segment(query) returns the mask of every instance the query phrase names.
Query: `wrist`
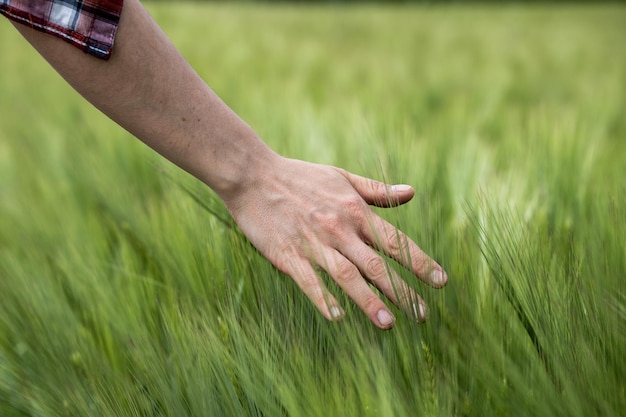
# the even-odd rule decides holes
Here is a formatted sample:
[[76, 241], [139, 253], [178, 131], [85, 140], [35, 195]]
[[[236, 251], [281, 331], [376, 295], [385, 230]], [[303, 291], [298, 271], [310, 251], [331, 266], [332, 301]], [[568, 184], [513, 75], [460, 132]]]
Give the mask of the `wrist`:
[[[234, 139], [226, 149], [210, 151], [212, 155], [208, 158], [204, 158], [204, 168], [198, 177], [217, 193], [227, 205], [248, 190], [254, 189], [283, 158], [275, 152], [259, 138], [254, 132], [253, 132], [240, 139]], [[214, 161], [212, 163], [206, 161]]]

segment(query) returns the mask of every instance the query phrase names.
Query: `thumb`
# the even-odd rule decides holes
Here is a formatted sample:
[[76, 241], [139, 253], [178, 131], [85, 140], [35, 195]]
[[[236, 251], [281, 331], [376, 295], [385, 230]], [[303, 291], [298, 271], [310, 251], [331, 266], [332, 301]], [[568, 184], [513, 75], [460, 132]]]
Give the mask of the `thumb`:
[[414, 189], [409, 185], [402, 184], [398, 185], [391, 185], [381, 182], [346, 172], [346, 176], [348, 180], [354, 188], [359, 194], [368, 204], [380, 207], [394, 207], [406, 203], [414, 196]]

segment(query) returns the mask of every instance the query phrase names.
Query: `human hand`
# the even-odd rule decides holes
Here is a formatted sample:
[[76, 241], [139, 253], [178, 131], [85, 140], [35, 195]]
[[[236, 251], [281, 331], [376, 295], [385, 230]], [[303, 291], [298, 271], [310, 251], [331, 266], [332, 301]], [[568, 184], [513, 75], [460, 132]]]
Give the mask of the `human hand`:
[[379, 328], [387, 329], [393, 327], [394, 317], [366, 282], [372, 283], [392, 301], [420, 320], [424, 320], [424, 304], [417, 294], [389, 268], [377, 250], [395, 259], [424, 281], [438, 287], [445, 285], [447, 278], [444, 272], [407, 237], [374, 213], [368, 205], [393, 206], [407, 202], [414, 194], [409, 186], [392, 187], [351, 174], [341, 169], [282, 158], [273, 152], [206, 84], [184, 59], [137, 0], [125, 2], [114, 54], [106, 64], [90, 57], [66, 43], [23, 25], [18, 28], [26, 38], [79, 93], [121, 126], [159, 153], [208, 185], [220, 196], [250, 242], [279, 269], [292, 277], [328, 320], [340, 320], [344, 314], [336, 299], [326, 290], [315, 268], [323, 268]]
[[426, 255], [410, 238], [374, 213], [370, 206], [389, 207], [400, 205], [410, 200], [414, 194], [413, 188], [405, 185], [392, 186], [352, 174], [339, 168], [279, 157], [269, 172], [258, 176], [242, 191], [225, 202], [234, 219], [253, 245], [280, 270], [289, 275], [326, 318], [333, 321], [343, 319], [344, 312], [333, 295], [329, 293], [315, 269], [320, 268], [326, 271], [378, 328], [385, 329], [393, 328], [395, 317], [367, 283], [372, 284], [397, 306], [419, 321], [425, 321], [425, 306], [423, 300], [381, 257], [379, 251], [394, 259], [410, 270], [423, 281], [437, 288], [443, 287], [447, 281], [447, 276], [440, 266]]

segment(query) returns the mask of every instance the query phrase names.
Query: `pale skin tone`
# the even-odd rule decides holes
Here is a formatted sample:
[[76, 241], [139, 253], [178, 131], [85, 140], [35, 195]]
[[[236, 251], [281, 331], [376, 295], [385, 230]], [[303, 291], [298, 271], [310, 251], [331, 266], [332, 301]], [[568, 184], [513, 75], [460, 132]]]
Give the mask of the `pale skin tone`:
[[137, 0], [126, 0], [116, 38], [114, 51], [109, 61], [99, 60], [62, 41], [19, 24], [14, 25], [39, 52], [79, 93], [113, 120], [156, 151], [205, 183], [218, 194], [243, 232], [254, 246], [280, 270], [291, 277], [328, 320], [338, 321], [346, 314], [333, 295], [326, 288], [317, 270], [324, 269], [379, 329], [392, 329], [396, 318], [369, 284], [373, 285], [390, 300], [419, 321], [425, 320], [425, 302], [385, 262], [380, 252], [397, 260], [421, 280], [435, 287], [443, 287], [448, 279], [441, 266], [427, 256], [413, 241], [373, 212], [369, 205], [389, 207], [405, 203], [413, 197], [414, 189], [405, 185], [392, 186], [355, 175], [341, 169], [282, 157], [270, 149], [247, 124], [228, 107], [192, 69]]

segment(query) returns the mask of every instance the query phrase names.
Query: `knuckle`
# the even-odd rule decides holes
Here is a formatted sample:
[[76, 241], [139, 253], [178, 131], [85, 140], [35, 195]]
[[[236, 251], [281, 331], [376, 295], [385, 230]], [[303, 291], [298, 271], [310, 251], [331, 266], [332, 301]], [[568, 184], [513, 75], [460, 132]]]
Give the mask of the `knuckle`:
[[386, 235], [386, 245], [388, 250], [393, 253], [398, 253], [403, 250], [405, 246], [403, 243], [403, 239], [401, 233], [396, 230], [391, 232]]
[[319, 227], [328, 232], [335, 233], [339, 230], [342, 222], [338, 213], [334, 211], [324, 210], [319, 209], [315, 209], [310, 212], [310, 218], [315, 226]]
[[433, 262], [430, 258], [422, 253], [414, 253], [411, 259], [413, 267], [418, 274], [425, 274], [429, 272], [432, 266]]
[[317, 276], [307, 276], [300, 280], [299, 284], [301, 288], [304, 293], [310, 296], [314, 294], [319, 291], [320, 287], [319, 280]]
[[362, 304], [362, 308], [364, 312], [374, 314], [380, 310], [382, 302], [382, 301], [373, 293], [365, 297]]
[[298, 251], [296, 248], [296, 240], [292, 238], [279, 238], [275, 244], [265, 252], [262, 252], [273, 264], [277, 268], [281, 271], [290, 275], [297, 273], [299, 269], [298, 265], [302, 261], [298, 255]]
[[370, 279], [372, 281], [378, 281], [384, 278], [388, 275], [387, 272], [387, 266], [383, 260], [379, 257], [370, 257], [366, 262], [366, 274]]
[[283, 257], [290, 255], [297, 252], [296, 247], [297, 243], [297, 239], [293, 236], [281, 236], [277, 237], [272, 249], [276, 255], [276, 256]]
[[351, 196], [346, 199], [343, 204], [345, 210], [349, 218], [354, 219], [361, 219], [364, 217], [365, 209], [367, 206], [365, 202], [363, 201], [361, 197], [357, 196]]
[[316, 229], [334, 235], [340, 235], [348, 226], [363, 222], [366, 216], [368, 205], [357, 195], [353, 196], [349, 196], [341, 200], [338, 204], [331, 207], [329, 206], [315, 207], [309, 211], [308, 216], [311, 223]]
[[356, 271], [356, 267], [348, 261], [339, 261], [336, 266], [336, 271], [337, 277], [343, 281], [345, 281], [355, 276]]

